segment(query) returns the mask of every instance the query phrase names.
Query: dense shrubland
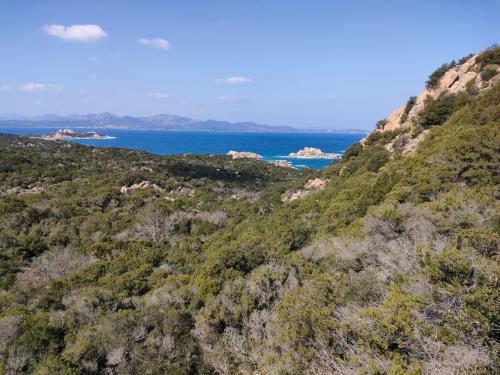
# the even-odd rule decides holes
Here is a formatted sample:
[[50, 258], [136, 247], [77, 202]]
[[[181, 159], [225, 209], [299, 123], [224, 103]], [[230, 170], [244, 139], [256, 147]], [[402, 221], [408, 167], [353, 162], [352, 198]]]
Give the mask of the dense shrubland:
[[[232, 161], [224, 156], [192, 156], [160, 157], [127, 150], [93, 148], [14, 137], [0, 136], [0, 281], [0, 364], [3, 373], [64, 374], [254, 374], [416, 374], [493, 373], [499, 368], [499, 245], [498, 186], [500, 131], [500, 85], [479, 95], [443, 96], [427, 103], [416, 126], [430, 129], [416, 153], [404, 156], [383, 147], [406, 130], [372, 133], [363, 145], [354, 144], [340, 161], [320, 172], [290, 170], [251, 160]], [[301, 187], [312, 176], [330, 179], [325, 189], [285, 205], [280, 194]], [[119, 187], [147, 180], [164, 189], [135, 190], [121, 195]]]

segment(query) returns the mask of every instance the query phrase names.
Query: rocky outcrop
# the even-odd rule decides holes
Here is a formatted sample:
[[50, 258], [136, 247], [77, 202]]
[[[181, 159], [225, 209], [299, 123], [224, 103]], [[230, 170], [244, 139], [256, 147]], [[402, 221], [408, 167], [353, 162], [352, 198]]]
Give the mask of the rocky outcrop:
[[233, 160], [236, 159], [248, 158], [255, 159], [259, 160], [262, 159], [261, 155], [255, 154], [257, 153], [247, 152], [240, 152], [231, 150], [226, 154], [233, 157], [232, 158]]
[[325, 180], [317, 178], [309, 180], [304, 186], [304, 189], [309, 191], [320, 190], [324, 188], [326, 184], [326, 180]]
[[287, 156], [290, 158], [319, 158], [336, 159], [340, 158], [340, 154], [329, 153], [325, 153], [319, 149], [317, 148], [309, 147], [305, 147], [305, 148], [295, 153], [291, 153]]
[[137, 184], [133, 184], [129, 186], [123, 186], [119, 189], [121, 194], [126, 194], [131, 191], [139, 189], [151, 189], [162, 192], [165, 190], [163, 189], [157, 185], [148, 181], [143, 181]]
[[416, 136], [412, 138], [408, 134], [404, 134], [397, 137], [391, 142], [384, 146], [386, 150], [392, 153], [396, 151], [406, 154], [412, 152], [416, 151], [417, 147], [424, 138], [428, 135], [429, 129], [426, 129]]
[[[467, 92], [472, 86], [476, 91], [481, 91], [492, 87], [500, 81], [500, 67], [497, 67], [497, 72], [496, 76], [488, 80], [482, 78], [480, 64], [476, 62], [478, 55], [473, 55], [465, 61], [460, 64], [455, 65], [447, 70], [435, 85], [426, 88], [415, 98], [410, 110], [405, 114], [406, 103], [395, 110], [385, 119], [385, 123], [381, 128], [373, 130], [372, 133], [394, 131], [403, 128], [409, 128], [417, 122], [418, 116], [425, 106], [428, 99], [435, 99], [444, 94], [457, 94], [463, 92]], [[427, 135], [428, 131], [420, 132], [417, 137], [411, 138], [408, 134], [400, 136], [384, 147], [390, 152], [397, 151], [404, 153], [409, 153], [415, 151], [418, 145]], [[366, 137], [359, 142], [364, 145]]]
[[[403, 105], [390, 114], [387, 118], [387, 124], [379, 131], [389, 131], [397, 129], [403, 126], [411, 124], [412, 121], [420, 112], [424, 108], [426, 99], [429, 98], [434, 99], [444, 93], [453, 94], [464, 92], [473, 84], [480, 91], [486, 89], [495, 85], [500, 79], [498, 73], [495, 78], [487, 81], [482, 79], [480, 66], [476, 62], [477, 55], [474, 55], [464, 62], [449, 69], [434, 87], [424, 89], [416, 98], [415, 104], [411, 109], [405, 122], [401, 124], [401, 118], [404, 112], [405, 105]], [[497, 68], [497, 72], [500, 72], [500, 69]]]
[[292, 166], [292, 165], [289, 161], [285, 160], [277, 160], [272, 162], [272, 163], [274, 166], [283, 167], [287, 167], [291, 168]]
[[302, 189], [294, 192], [290, 191], [285, 192], [282, 196], [282, 202], [288, 203], [305, 197], [309, 195], [314, 192], [322, 190], [326, 185], [327, 180], [320, 179], [318, 178], [308, 180]]
[[29, 187], [25, 188], [17, 186], [17, 187], [8, 188], [8, 189], [3, 192], [0, 192], [1, 195], [33, 195], [38, 194], [46, 190], [44, 187], [38, 186]]

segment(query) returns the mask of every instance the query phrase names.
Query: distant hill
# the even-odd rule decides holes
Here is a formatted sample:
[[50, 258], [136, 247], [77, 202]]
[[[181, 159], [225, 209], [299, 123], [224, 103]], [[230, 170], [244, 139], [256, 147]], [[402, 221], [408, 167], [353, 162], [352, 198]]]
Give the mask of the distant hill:
[[196, 131], [232, 131], [255, 132], [296, 132], [301, 130], [287, 126], [274, 126], [263, 124], [259, 124], [252, 122], [241, 122], [233, 123], [225, 121], [209, 120], [200, 120], [174, 115], [157, 115], [144, 117], [118, 116], [113, 113], [106, 113], [62, 116], [50, 114], [34, 117], [26, 117], [14, 114], [0, 115], [0, 127], [27, 127], [40, 128], [47, 127], [70, 128], [96, 128], [119, 129], [142, 130], [173, 130]]
[[52, 114], [47, 114], [31, 117], [21, 115], [14, 113], [0, 114], [0, 127], [57, 128], [76, 128], [109, 129], [150, 130], [198, 131], [216, 131], [227, 132], [231, 131], [246, 132], [300, 132], [345, 133], [356, 134], [367, 133], [367, 131], [359, 129], [299, 129], [288, 126], [278, 126], [248, 122], [231, 122], [215, 120], [199, 120], [186, 117], [168, 114], [162, 114], [142, 117], [120, 116], [107, 112], [96, 114], [75, 114], [67, 116]]

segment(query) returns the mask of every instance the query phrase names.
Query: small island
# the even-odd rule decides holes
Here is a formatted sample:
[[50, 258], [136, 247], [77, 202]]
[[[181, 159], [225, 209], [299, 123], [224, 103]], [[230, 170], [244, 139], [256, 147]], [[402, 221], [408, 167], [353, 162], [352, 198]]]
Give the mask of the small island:
[[31, 138], [36, 138], [40, 139], [57, 141], [58, 140], [85, 139], [114, 139], [115, 137], [110, 136], [93, 132], [80, 132], [70, 129], [61, 129], [53, 133], [37, 136]]
[[305, 148], [295, 153], [291, 153], [287, 156], [290, 158], [297, 158], [312, 159], [316, 158], [331, 159], [339, 159], [341, 155], [340, 154], [330, 153], [324, 153], [321, 149], [310, 147], [305, 147]]
[[250, 152], [242, 152], [230, 150], [227, 154], [227, 155], [232, 156], [232, 159], [236, 159], [247, 158], [255, 159], [259, 160], [262, 159], [262, 156], [258, 154]]

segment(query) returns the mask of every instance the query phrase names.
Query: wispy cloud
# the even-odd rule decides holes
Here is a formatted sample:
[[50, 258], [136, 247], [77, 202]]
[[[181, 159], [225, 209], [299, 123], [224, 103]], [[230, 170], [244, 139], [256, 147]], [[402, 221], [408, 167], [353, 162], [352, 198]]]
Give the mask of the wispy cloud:
[[88, 61], [93, 63], [97, 63], [101, 61], [100, 60], [98, 57], [91, 56], [87, 58]]
[[235, 98], [230, 96], [229, 96], [224, 95], [217, 97], [217, 101], [221, 103], [226, 103], [235, 101]]
[[140, 44], [147, 45], [155, 48], [162, 49], [168, 49], [170, 46], [170, 44], [166, 39], [160, 38], [146, 39], [148, 38], [140, 38], [136, 41]]
[[93, 41], [107, 37], [109, 35], [98, 25], [94, 25], [90, 24], [84, 25], [74, 25], [68, 26], [52, 24], [53, 25], [45, 25], [44, 28], [45, 32], [49, 35], [66, 40], [83, 41]]
[[157, 92], [149, 92], [145, 94], [148, 96], [157, 99], [167, 99], [170, 97], [166, 94]]
[[12, 87], [11, 86], [7, 84], [4, 84], [0, 86], [0, 91], [11, 91], [12, 89]]
[[37, 92], [56, 91], [62, 91], [64, 86], [60, 85], [53, 84], [33, 83], [28, 83], [19, 87], [19, 90], [25, 92]]
[[251, 82], [251, 79], [243, 76], [232, 76], [234, 77], [230, 77], [222, 79], [216, 79], [215, 82], [218, 85], [236, 85], [245, 84]]

